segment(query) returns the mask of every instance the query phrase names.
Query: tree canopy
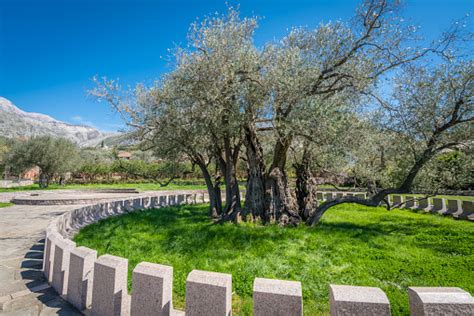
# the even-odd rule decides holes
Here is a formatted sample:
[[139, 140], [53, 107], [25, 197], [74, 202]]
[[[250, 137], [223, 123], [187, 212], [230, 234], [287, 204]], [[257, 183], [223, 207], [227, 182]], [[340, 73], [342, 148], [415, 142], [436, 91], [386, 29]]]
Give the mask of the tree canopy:
[[[456, 56], [454, 48], [462, 32], [456, 27], [442, 34], [438, 40], [425, 48], [417, 41], [418, 29], [406, 24], [399, 15], [399, 1], [368, 0], [363, 2], [350, 22], [333, 22], [319, 25], [316, 29], [294, 28], [281, 40], [256, 47], [252, 40], [259, 21], [257, 17], [241, 18], [237, 9], [229, 8], [227, 14], [208, 17], [191, 25], [188, 37], [188, 46], [174, 50], [174, 70], [161, 77], [153, 86], [137, 85], [135, 89], [126, 91], [114, 80], [97, 80], [97, 87], [91, 92], [97, 97], [110, 103], [123, 117], [144, 148], [154, 150], [158, 156], [174, 159], [185, 157], [200, 168], [206, 181], [211, 202], [210, 215], [225, 220], [238, 220], [249, 217], [291, 226], [303, 221], [314, 225], [328, 208], [339, 203], [353, 202], [368, 205], [380, 205], [389, 193], [402, 193], [410, 191], [419, 172], [434, 156], [450, 148], [470, 147], [472, 140], [472, 108], [473, 64], [468, 58]], [[343, 162], [369, 186], [371, 196], [366, 200], [351, 197], [319, 206], [314, 196], [314, 174], [319, 170], [329, 170]], [[236, 175], [236, 166], [241, 159], [247, 166], [246, 197], [243, 205]], [[382, 79], [392, 78], [392, 94], [388, 96], [381, 90]], [[295, 191], [288, 179], [288, 169], [295, 169], [296, 185]], [[437, 56], [436, 67], [425, 66], [429, 56]], [[220, 183], [225, 183], [225, 205], [221, 202]]]
[[40, 168], [40, 187], [47, 187], [52, 178], [56, 175], [60, 176], [75, 169], [77, 164], [78, 153], [76, 145], [70, 141], [62, 138], [55, 138], [48, 136], [34, 137], [26, 141], [20, 141], [15, 143], [8, 155], [7, 160], [7, 164], [11, 167], [13, 171], [19, 174], [32, 167], [37, 166]]

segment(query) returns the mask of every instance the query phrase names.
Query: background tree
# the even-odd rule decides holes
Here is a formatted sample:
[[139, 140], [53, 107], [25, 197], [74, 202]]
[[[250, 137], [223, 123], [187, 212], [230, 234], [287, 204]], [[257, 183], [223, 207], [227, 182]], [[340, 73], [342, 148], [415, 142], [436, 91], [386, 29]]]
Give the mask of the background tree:
[[419, 175], [415, 178], [414, 187], [422, 190], [435, 192], [442, 189], [457, 190], [474, 190], [474, 154], [472, 146], [467, 148], [450, 150], [447, 150], [434, 158], [428, 163], [426, 167], [421, 170]]
[[7, 161], [8, 152], [10, 151], [12, 146], [13, 146], [14, 142], [13, 140], [5, 138], [0, 136], [0, 178], [2, 178], [7, 175], [8, 172], [6, 163]]
[[39, 184], [41, 188], [46, 188], [55, 175], [61, 176], [75, 169], [78, 155], [77, 146], [70, 141], [62, 138], [55, 138], [48, 136], [41, 136], [32, 138], [25, 142], [19, 142], [14, 145], [8, 156], [7, 161], [8, 165], [19, 174], [30, 168], [37, 165], [40, 169], [40, 175]]

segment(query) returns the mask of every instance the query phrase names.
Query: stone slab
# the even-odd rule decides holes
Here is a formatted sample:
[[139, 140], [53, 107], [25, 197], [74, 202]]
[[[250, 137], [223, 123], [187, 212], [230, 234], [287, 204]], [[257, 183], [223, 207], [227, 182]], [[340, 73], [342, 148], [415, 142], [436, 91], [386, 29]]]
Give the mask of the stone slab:
[[377, 316], [390, 315], [390, 304], [388, 299], [384, 292], [380, 289], [375, 287], [351, 286], [343, 285], [332, 285], [329, 286], [330, 290], [330, 312], [331, 316], [356, 315]]
[[392, 198], [392, 206], [395, 206], [403, 202], [402, 196], [398, 195], [393, 195]]
[[94, 265], [94, 277], [92, 297], [91, 315], [96, 316], [117, 316], [128, 315], [130, 310], [130, 300], [127, 291], [128, 260], [126, 259], [110, 255], [103, 255], [97, 259]]
[[66, 239], [58, 238], [55, 242], [53, 267], [52, 280], [51, 284], [58, 294], [63, 295], [67, 294], [68, 281], [69, 271], [70, 251], [75, 247], [75, 243], [70, 240]]
[[228, 274], [212, 272], [196, 270], [192, 270], [188, 276], [186, 284], [186, 316], [206, 315], [209, 316], [226, 316], [231, 315], [232, 307], [231, 308], [232, 298], [232, 276]]
[[150, 315], [169, 316], [173, 310], [172, 299], [173, 267], [145, 262], [138, 264], [133, 271], [133, 286], [131, 302], [131, 316]]
[[445, 215], [451, 215], [457, 213], [462, 212], [461, 205], [461, 201], [449, 199], [447, 200], [446, 201], [446, 211], [442, 214]]
[[415, 196], [405, 196], [405, 202], [406, 200], [405, 207], [406, 208], [414, 208], [416, 207]]
[[441, 214], [445, 212], [446, 208], [445, 203], [445, 199], [439, 198], [433, 198], [432, 201], [433, 201], [433, 205], [432, 210], [433, 212], [437, 212]]
[[325, 193], [324, 196], [324, 200], [326, 201], [330, 201], [334, 199], [333, 197], [333, 193]]
[[474, 298], [467, 292], [459, 288], [451, 287], [410, 287], [408, 290], [410, 305], [410, 315], [414, 316], [437, 315], [474, 315]]
[[269, 279], [261, 278], [254, 279], [253, 294], [254, 305], [253, 310], [255, 316], [275, 315], [288, 316], [301, 316], [303, 312], [302, 293], [302, 287], [300, 282]]
[[429, 199], [427, 197], [426, 199], [422, 199], [418, 201], [417, 205], [417, 209], [428, 211], [431, 209], [431, 204]]
[[94, 263], [97, 258], [97, 251], [84, 247], [77, 247], [72, 250], [70, 256], [70, 261], [68, 285], [67, 300], [80, 311], [90, 307], [92, 300], [93, 274], [94, 272]]
[[474, 201], [462, 201], [462, 211], [463, 212], [454, 214], [452, 215], [456, 218], [463, 219], [474, 220]]

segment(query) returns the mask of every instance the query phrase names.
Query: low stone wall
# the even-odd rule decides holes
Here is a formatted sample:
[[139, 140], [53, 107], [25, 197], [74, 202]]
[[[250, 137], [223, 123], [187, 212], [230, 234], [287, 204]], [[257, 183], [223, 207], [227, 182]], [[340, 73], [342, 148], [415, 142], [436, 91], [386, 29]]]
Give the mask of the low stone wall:
[[439, 215], [451, 216], [456, 219], [458, 219], [474, 221], [474, 201], [464, 201], [447, 198], [428, 198], [419, 200], [412, 196], [407, 195], [403, 196], [399, 195], [394, 195], [388, 200], [393, 207], [400, 203], [405, 202], [400, 208], [407, 208], [415, 210], [421, 210], [427, 212], [441, 214]]
[[[474, 201], [463, 201], [450, 198], [429, 198], [416, 201], [415, 196], [405, 195], [393, 195], [389, 197], [389, 202], [392, 207], [394, 207], [402, 203], [405, 203], [399, 207], [402, 208], [406, 208], [416, 210], [422, 210], [426, 212], [435, 213], [442, 215], [451, 216], [456, 219], [458, 219], [474, 221]], [[346, 196], [354, 196], [362, 198], [366, 198], [368, 193], [360, 192], [336, 192], [318, 191], [316, 196], [318, 201], [327, 201]]]
[[[54, 219], [47, 227], [43, 267], [44, 275], [59, 294], [85, 314], [105, 316], [112, 315], [183, 315], [230, 316], [232, 309], [232, 274], [194, 270], [188, 275], [186, 283], [186, 311], [178, 311], [173, 308], [172, 299], [173, 267], [152, 263], [143, 262], [134, 267], [132, 279], [132, 295], [127, 290], [128, 260], [107, 254], [97, 258], [97, 251], [84, 247], [78, 247], [69, 238], [83, 227], [104, 218], [134, 211], [183, 204], [205, 203], [209, 201], [206, 193], [183, 191], [144, 196], [79, 207]], [[301, 282], [256, 278], [253, 285], [254, 315], [303, 315], [302, 286]], [[408, 291], [411, 315], [474, 315], [474, 298], [467, 292], [458, 288], [429, 288], [411, 287]], [[331, 315], [390, 315], [390, 301], [380, 288], [339, 285], [329, 285]]]
[[30, 180], [0, 180], [0, 188], [10, 188], [24, 186], [33, 185], [34, 183], [34, 181]]

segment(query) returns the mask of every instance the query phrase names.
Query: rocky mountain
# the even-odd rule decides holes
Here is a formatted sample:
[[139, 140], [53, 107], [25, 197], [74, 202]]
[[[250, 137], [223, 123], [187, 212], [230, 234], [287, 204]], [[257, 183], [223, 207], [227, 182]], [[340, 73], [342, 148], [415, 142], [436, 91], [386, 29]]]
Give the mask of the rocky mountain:
[[105, 133], [89, 126], [75, 125], [59, 121], [47, 115], [36, 113], [31, 113], [23, 111], [17, 107], [11, 102], [5, 98], [0, 97], [0, 135], [9, 138], [27, 138], [35, 136], [50, 135], [56, 137], [62, 137], [70, 140], [82, 147], [96, 146], [101, 143], [104, 139], [109, 138], [115, 134], [111, 133]]

